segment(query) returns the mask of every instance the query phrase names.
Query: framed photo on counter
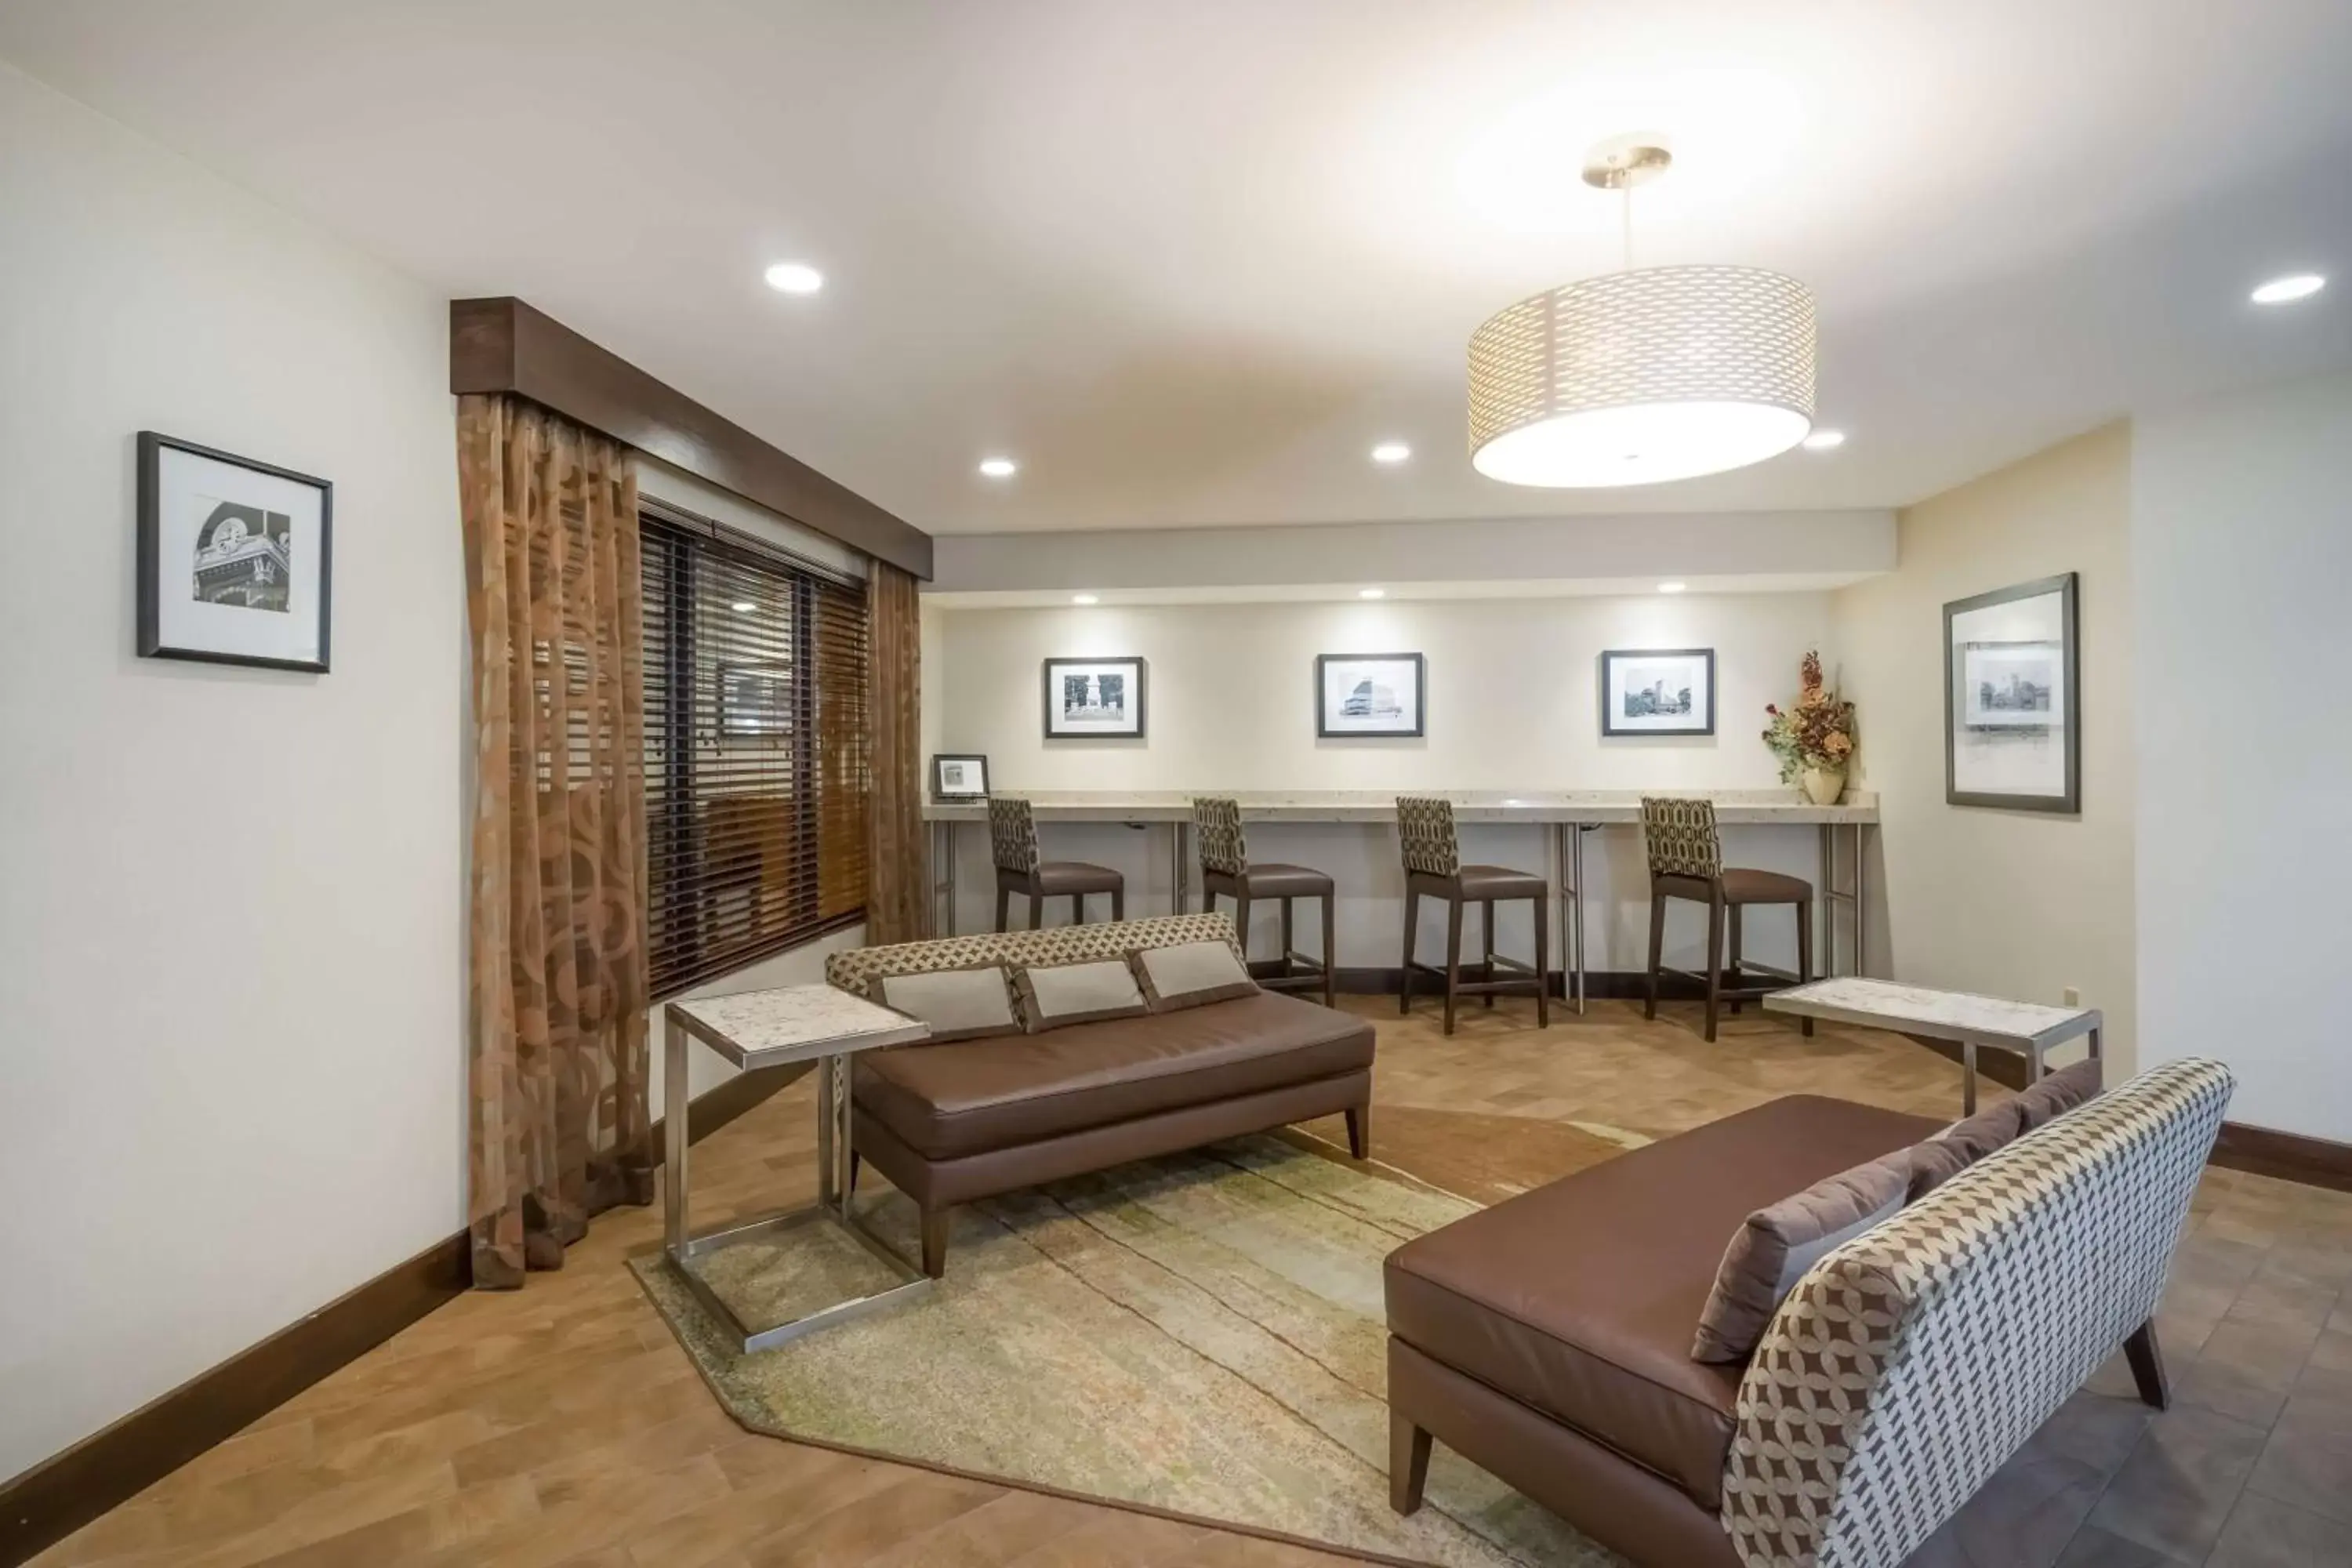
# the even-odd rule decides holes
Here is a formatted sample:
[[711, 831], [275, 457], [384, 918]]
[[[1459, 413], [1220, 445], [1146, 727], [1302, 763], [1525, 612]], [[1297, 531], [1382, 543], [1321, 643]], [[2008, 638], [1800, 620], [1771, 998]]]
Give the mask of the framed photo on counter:
[[1316, 663], [1318, 739], [1423, 737], [1426, 687], [1425, 659], [1421, 653], [1318, 655]]
[[932, 758], [932, 792], [934, 799], [940, 802], [984, 799], [988, 793], [987, 760], [984, 754], [934, 754]]
[[1714, 652], [1713, 648], [1653, 650], [1605, 650], [1601, 655], [1601, 733], [1605, 738], [1666, 735], [1707, 736], [1715, 733]]
[[2080, 811], [2078, 577], [2069, 572], [1945, 605], [1947, 800], [1952, 805], [2072, 813]]

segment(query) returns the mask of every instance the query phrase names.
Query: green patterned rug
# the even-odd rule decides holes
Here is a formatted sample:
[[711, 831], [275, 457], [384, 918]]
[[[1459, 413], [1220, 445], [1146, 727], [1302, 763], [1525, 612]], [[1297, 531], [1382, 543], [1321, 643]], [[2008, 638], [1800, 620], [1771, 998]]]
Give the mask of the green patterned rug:
[[[1382, 1258], [1398, 1244], [1470, 1212], [1475, 1205], [1402, 1178], [1325, 1159], [1268, 1135], [1233, 1141], [957, 1209], [947, 1277], [918, 1300], [751, 1357], [732, 1353], [655, 1255], [632, 1263], [640, 1281], [731, 1415], [754, 1430], [1413, 1563], [1531, 1568], [1614, 1563], [1617, 1558], [1439, 1446], [1422, 1512], [1402, 1520], [1388, 1506]], [[715, 1254], [709, 1282], [748, 1324], [783, 1321], [806, 1302], [873, 1288], [862, 1250], [807, 1230]], [[876, 1231], [913, 1253], [913, 1207], [879, 1183], [861, 1202]]]

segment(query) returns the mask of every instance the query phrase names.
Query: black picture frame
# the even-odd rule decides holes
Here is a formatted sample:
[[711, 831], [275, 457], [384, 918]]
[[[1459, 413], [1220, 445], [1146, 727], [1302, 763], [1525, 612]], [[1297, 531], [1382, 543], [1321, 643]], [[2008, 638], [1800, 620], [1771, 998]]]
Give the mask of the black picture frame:
[[[1714, 737], [1717, 727], [1716, 650], [1710, 648], [1650, 648], [1602, 650], [1599, 662], [1599, 705], [1602, 737], [1629, 739], [1700, 737]], [[1703, 718], [1694, 714], [1695, 722], [1665, 727], [1633, 728], [1619, 723], [1611, 700], [1612, 671], [1618, 662], [1633, 659], [1696, 659], [1704, 664], [1706, 697]]]
[[[1148, 672], [1145, 659], [1135, 656], [1072, 657], [1050, 657], [1044, 661], [1041, 689], [1043, 739], [1048, 742], [1121, 741], [1144, 739], [1148, 731]], [[1134, 694], [1132, 728], [1056, 732], [1055, 729], [1056, 671], [1072, 667], [1097, 667], [1127, 666], [1126, 677], [1132, 680]]]
[[[2069, 571], [1948, 603], [1943, 605], [1945, 754], [1948, 805], [2078, 815], [2081, 809], [2081, 735], [2079, 611], [2079, 574]], [[2062, 693], [2060, 794], [1962, 789], [1958, 772], [1958, 752], [1963, 729], [1972, 736], [1985, 736], [2000, 726], [1964, 722], [1965, 704], [1959, 698], [1962, 661], [1955, 653], [1960, 645], [1958, 619], [1972, 613], [2004, 605], [2053, 596], [2057, 600], [2061, 669], [2053, 689]], [[2020, 644], [1970, 643], [1971, 647], [1994, 648]]]
[[[136, 650], [139, 657], [325, 674], [330, 670], [331, 613], [333, 484], [327, 479], [149, 430], [137, 433]], [[316, 659], [290, 659], [164, 643], [161, 628], [162, 539], [162, 464], [167, 449], [318, 489], [320, 527]]]
[[[985, 754], [934, 753], [931, 758], [932, 799], [938, 803], [984, 800], [989, 793], [987, 775], [987, 758]], [[982, 784], [977, 790], [951, 792], [945, 787], [945, 764], [957, 763], [978, 763]]]
[[[1318, 654], [1315, 662], [1315, 692], [1318, 740], [1373, 740], [1425, 738], [1427, 691], [1426, 660], [1423, 653], [1391, 653]], [[1327, 668], [1332, 663], [1412, 663], [1413, 673], [1414, 700], [1411, 728], [1333, 730], [1328, 707]]]

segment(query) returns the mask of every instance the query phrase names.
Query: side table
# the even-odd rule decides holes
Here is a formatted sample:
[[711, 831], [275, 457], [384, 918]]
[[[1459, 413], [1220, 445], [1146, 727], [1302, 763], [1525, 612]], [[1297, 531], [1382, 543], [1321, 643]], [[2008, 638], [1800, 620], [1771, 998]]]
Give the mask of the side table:
[[1859, 977], [1840, 977], [1774, 992], [1761, 1000], [1766, 1010], [1903, 1033], [1915, 1038], [1954, 1043], [1960, 1047], [1964, 1069], [1963, 1116], [1975, 1113], [1977, 1099], [1977, 1052], [1980, 1046], [2016, 1052], [2026, 1058], [2028, 1082], [2039, 1081], [2045, 1070], [2044, 1054], [2051, 1046], [2087, 1034], [2090, 1058], [2100, 1058], [2103, 1016], [2097, 1009], [2057, 1007]]
[[[929, 1026], [827, 984], [808, 984], [667, 1004], [665, 1010], [665, 1251], [667, 1263], [705, 1310], [748, 1353], [774, 1347], [814, 1330], [903, 1300], [931, 1283], [918, 1267], [866, 1227], [853, 1211], [848, 1175], [851, 1149], [848, 1063], [858, 1051], [927, 1039]], [[688, 1228], [688, 1043], [691, 1037], [745, 1071], [814, 1059], [817, 1081], [819, 1190], [817, 1205], [771, 1213], [696, 1236]], [[720, 1249], [814, 1224], [842, 1227], [887, 1268], [898, 1283], [880, 1290], [842, 1300], [768, 1328], [749, 1329], [689, 1264]]]

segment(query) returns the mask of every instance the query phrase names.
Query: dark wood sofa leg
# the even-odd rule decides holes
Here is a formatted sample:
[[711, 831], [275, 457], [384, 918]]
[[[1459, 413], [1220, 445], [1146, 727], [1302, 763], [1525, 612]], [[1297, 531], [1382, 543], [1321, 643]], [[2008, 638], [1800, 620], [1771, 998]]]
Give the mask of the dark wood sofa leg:
[[1344, 1113], [1349, 1151], [1352, 1158], [1361, 1160], [1369, 1156], [1369, 1127], [1370, 1109], [1368, 1104], [1348, 1109]]
[[920, 1239], [921, 1267], [924, 1274], [934, 1279], [943, 1277], [949, 1233], [949, 1209], [924, 1210], [920, 1215]]
[[2168, 1409], [2170, 1402], [2168, 1384], [2156, 1334], [2154, 1322], [2151, 1319], [2126, 1339], [2124, 1349], [2140, 1396], [2145, 1404], [2159, 1411]]
[[1422, 1507], [1431, 1451], [1432, 1436], [1403, 1415], [1391, 1410], [1390, 1470], [1391, 1508], [1399, 1514], [1410, 1516]]

